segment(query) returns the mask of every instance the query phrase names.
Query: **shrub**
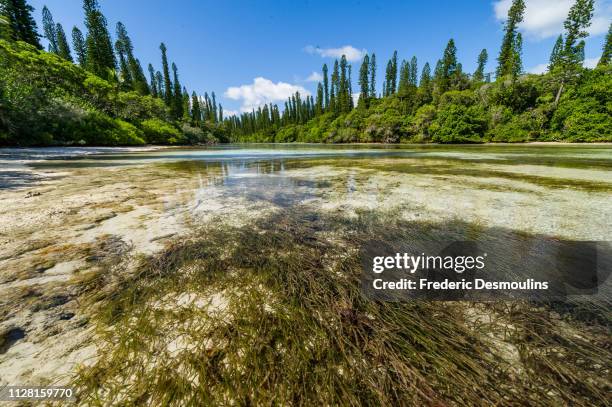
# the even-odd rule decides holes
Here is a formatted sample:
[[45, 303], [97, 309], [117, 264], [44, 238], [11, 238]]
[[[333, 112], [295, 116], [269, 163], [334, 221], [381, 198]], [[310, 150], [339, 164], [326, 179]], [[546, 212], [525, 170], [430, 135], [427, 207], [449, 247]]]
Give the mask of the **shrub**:
[[439, 110], [436, 118], [430, 127], [433, 141], [441, 143], [477, 143], [483, 141], [482, 137], [486, 129], [486, 115], [482, 106], [473, 106], [467, 107], [462, 105], [450, 104]]
[[170, 124], [159, 119], [148, 119], [141, 122], [141, 127], [144, 133], [146, 141], [153, 144], [178, 144], [186, 141], [180, 132]]

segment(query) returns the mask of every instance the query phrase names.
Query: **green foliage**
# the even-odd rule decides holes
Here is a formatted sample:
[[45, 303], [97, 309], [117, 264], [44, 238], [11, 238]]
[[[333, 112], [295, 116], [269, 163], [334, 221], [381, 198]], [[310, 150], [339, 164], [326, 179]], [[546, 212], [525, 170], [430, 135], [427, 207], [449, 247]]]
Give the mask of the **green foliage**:
[[151, 144], [179, 144], [186, 141], [184, 136], [180, 133], [178, 129], [166, 122], [159, 119], [149, 119], [144, 121], [140, 124], [143, 131], [147, 142]]
[[[10, 43], [0, 40], [0, 145], [15, 145], [83, 144], [90, 145], [132, 145], [143, 144], [147, 141], [165, 144], [174, 144], [188, 141], [174, 126], [167, 122], [170, 114], [162, 99], [142, 95], [136, 92], [120, 92], [117, 86], [51, 53], [41, 52], [32, 46], [22, 43]], [[203, 136], [199, 133], [191, 136], [195, 140], [209, 142], [208, 133]], [[142, 120], [143, 130], [139, 129]]]
[[442, 106], [438, 112], [436, 118], [431, 125], [429, 130], [432, 136], [432, 141], [442, 143], [474, 143], [483, 142], [482, 138], [486, 130], [487, 117], [486, 112], [483, 107], [478, 105], [468, 106], [461, 104], [449, 103]]
[[509, 75], [514, 75], [520, 71], [520, 50], [517, 46], [521, 45], [521, 41], [517, 41], [517, 36], [519, 39], [518, 26], [523, 20], [525, 8], [525, 0], [513, 0], [508, 13], [508, 17], [505, 24], [505, 31], [498, 59], [498, 67], [496, 73], [498, 78], [502, 78]]
[[602, 66], [586, 74], [580, 86], [572, 89], [564, 94], [560, 101], [559, 105], [552, 118], [552, 130], [559, 133], [561, 139], [576, 142], [612, 141], [612, 68], [608, 66]]
[[13, 41], [22, 41], [34, 46], [39, 49], [42, 48], [39, 41], [40, 36], [37, 31], [36, 23], [32, 15], [33, 7], [27, 4], [26, 0], [0, 0], [0, 13], [3, 18], [2, 21], [8, 23], [8, 29], [1, 29], [6, 37], [7, 33]]

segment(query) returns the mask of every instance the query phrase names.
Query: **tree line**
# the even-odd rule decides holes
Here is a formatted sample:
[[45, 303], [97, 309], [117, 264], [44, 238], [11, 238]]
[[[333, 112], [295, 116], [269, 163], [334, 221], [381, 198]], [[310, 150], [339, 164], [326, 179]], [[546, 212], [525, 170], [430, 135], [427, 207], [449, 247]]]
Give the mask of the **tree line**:
[[[263, 109], [244, 114], [232, 121], [233, 138], [238, 140], [261, 141], [394, 141], [394, 137], [371, 137], [365, 134], [373, 126], [382, 127], [378, 133], [403, 133], [409, 136], [414, 141], [464, 142], [469, 141], [484, 141], [485, 133], [516, 131], [530, 136], [520, 137], [515, 141], [527, 141], [547, 131], [564, 92], [570, 87], [574, 98], [577, 88], [588, 76], [583, 69], [585, 41], [593, 18], [594, 0], [577, 0], [571, 8], [564, 24], [565, 33], [559, 36], [552, 51], [547, 73], [540, 78], [525, 74], [522, 60], [523, 40], [518, 28], [524, 18], [525, 0], [513, 0], [504, 25], [504, 34], [498, 54], [496, 72], [484, 72], [490, 56], [485, 48], [478, 54], [476, 71], [467, 74], [458, 60], [456, 43], [451, 37], [432, 71], [427, 61], [420, 72], [416, 56], [399, 62], [397, 50], [387, 62], [380, 95], [376, 91], [376, 54], [365, 54], [358, 73], [359, 92], [355, 115], [350, 113], [354, 110], [351, 83], [351, 66], [347, 64], [345, 56], [335, 62], [329, 86], [327, 64], [322, 67], [322, 81], [318, 85], [315, 100], [303, 106], [308, 115], [288, 115], [286, 107], [280, 119], [271, 116], [279, 107], [271, 104]], [[491, 127], [500, 127], [495, 121], [500, 112], [491, 112], [491, 107], [478, 101], [485, 96], [496, 99], [494, 109], [503, 110], [504, 120], [520, 127], [539, 125], [541, 130], [509, 128], [503, 131]], [[612, 43], [611, 24], [598, 65], [608, 82]], [[609, 112], [604, 112], [594, 125], [601, 135], [592, 134], [588, 137], [604, 140], [610, 139], [610, 130], [601, 132], [602, 124], [610, 124]], [[543, 115], [536, 119], [547, 123], [516, 123], [514, 116], [528, 112]], [[543, 100], [549, 91], [553, 91], [553, 100], [545, 107], [536, 106], [538, 97]], [[464, 129], [446, 129], [445, 123], [455, 120], [463, 124]], [[386, 113], [389, 121], [377, 121], [371, 117]], [[341, 121], [354, 123], [360, 120], [366, 124], [360, 127], [353, 125], [344, 126]], [[314, 119], [310, 125], [304, 126], [303, 117]], [[397, 111], [402, 118], [396, 120], [391, 116]], [[424, 122], [435, 126], [423, 130]], [[290, 100], [303, 100], [297, 93]], [[505, 135], [498, 141], [510, 141]], [[609, 93], [602, 98], [609, 103]], [[490, 111], [478, 112], [482, 106]], [[449, 119], [444, 121], [443, 114], [449, 114]], [[435, 131], [442, 137], [431, 137]], [[374, 126], [366, 125], [369, 120]], [[360, 134], [353, 134], [356, 128]]]
[[[583, 68], [585, 41], [593, 16], [594, 0], [575, 0], [564, 24], [564, 33], [555, 41], [546, 75], [525, 75], [522, 59], [523, 40], [518, 28], [524, 18], [525, 0], [513, 0], [504, 25], [504, 33], [494, 73], [484, 72], [490, 56], [485, 48], [478, 54], [476, 71], [464, 72], [454, 39], [449, 40], [433, 70], [427, 61], [420, 70], [417, 56], [400, 60], [396, 50], [386, 64], [381, 92], [377, 92], [377, 61], [375, 53], [365, 54], [356, 74], [357, 96], [353, 91], [353, 70], [345, 55], [334, 61], [330, 68], [324, 63], [315, 96], [294, 94], [281, 106], [270, 103], [241, 115], [226, 117], [214, 93], [190, 94], [181, 82], [177, 65], [169, 60], [166, 44], [160, 44], [160, 70], [149, 63], [145, 74], [125, 25], [117, 22], [114, 43], [97, 0], [83, 0], [85, 33], [75, 26], [71, 32], [71, 46], [61, 23], [56, 23], [51, 12], [46, 6], [42, 8], [43, 35], [48, 41], [47, 53], [43, 51], [32, 8], [25, 0], [0, 0], [0, 39], [7, 42], [4, 74], [0, 79], [0, 134], [0, 142], [15, 143], [27, 128], [19, 122], [28, 120], [34, 110], [25, 103], [44, 105], [45, 109], [58, 101], [58, 95], [50, 91], [44, 100], [31, 85], [57, 68], [82, 70], [63, 74], [83, 83], [65, 85], [57, 109], [71, 110], [72, 117], [85, 110], [78, 123], [86, 122], [95, 129], [108, 116], [121, 136], [114, 141], [125, 139], [125, 129], [133, 142], [240, 141], [319, 141], [330, 142], [375, 141], [389, 142], [406, 141], [469, 142], [488, 141], [524, 141], [548, 137], [581, 141], [606, 140], [610, 137], [610, 112], [605, 110], [611, 96], [602, 88], [609, 88], [612, 30], [608, 32], [598, 67], [591, 73]], [[46, 72], [34, 72], [29, 84], [19, 76], [19, 71], [7, 61], [24, 61], [19, 45], [22, 41], [33, 47], [31, 56]], [[33, 143], [74, 142], [79, 134], [58, 134], [59, 129], [30, 124], [37, 134], [28, 136]], [[66, 120], [67, 111], [49, 112], [44, 120]], [[583, 140], [576, 135], [581, 131], [586, 135]]]

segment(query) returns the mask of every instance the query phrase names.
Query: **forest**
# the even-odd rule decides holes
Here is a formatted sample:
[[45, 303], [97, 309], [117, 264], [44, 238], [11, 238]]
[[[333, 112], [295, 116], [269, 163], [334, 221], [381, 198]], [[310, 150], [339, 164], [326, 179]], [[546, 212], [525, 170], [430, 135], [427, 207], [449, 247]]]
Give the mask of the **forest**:
[[[71, 31], [71, 45], [61, 23], [56, 23], [48, 7], [42, 9], [42, 33], [33, 18], [34, 9], [24, 0], [0, 0], [0, 146], [91, 145], [139, 145], [148, 144], [179, 145], [236, 142], [396, 143], [469, 143], [554, 141], [577, 142], [612, 142], [612, 24], [607, 34], [599, 62], [594, 69], [583, 68], [585, 41], [593, 18], [594, 0], [576, 0], [564, 22], [564, 34], [559, 36], [551, 52], [547, 71], [543, 74], [526, 74], [522, 62], [523, 38], [518, 28], [525, 15], [525, 0], [514, 0], [507, 16], [495, 72], [484, 72], [490, 53], [484, 48], [478, 56], [476, 72], [464, 72], [454, 39], [450, 39], [436, 65], [423, 64], [421, 70], [416, 56], [402, 61], [396, 50], [386, 64], [381, 89], [377, 87], [377, 59], [374, 53], [365, 55], [357, 71], [342, 57], [330, 67], [323, 65], [321, 81], [314, 96], [295, 94], [281, 106], [269, 104], [239, 116], [225, 116], [214, 92], [199, 94], [181, 83], [177, 65], [169, 61], [169, 50], [160, 43], [160, 69], [149, 63], [146, 72], [137, 57], [126, 26], [117, 21], [113, 43], [108, 23], [97, 0], [83, 0], [85, 34], [75, 27]], [[43, 36], [49, 43], [45, 51], [40, 41]]]

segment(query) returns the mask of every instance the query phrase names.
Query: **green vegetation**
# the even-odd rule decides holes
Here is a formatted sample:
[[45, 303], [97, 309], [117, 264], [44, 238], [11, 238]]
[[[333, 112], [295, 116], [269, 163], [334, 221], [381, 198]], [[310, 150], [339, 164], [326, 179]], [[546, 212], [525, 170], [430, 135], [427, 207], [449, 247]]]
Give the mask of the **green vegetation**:
[[[222, 107], [216, 105], [214, 94], [212, 100], [207, 95], [203, 98], [197, 113], [192, 111], [187, 91], [179, 82], [177, 65], [172, 63], [174, 78], [170, 80], [166, 47], [162, 44], [162, 59], [165, 81], [159, 83], [150, 63], [151, 84], [147, 79], [140, 63], [134, 54], [134, 49], [126, 27], [119, 21], [116, 27], [116, 41], [113, 47], [105, 18], [96, 0], [84, 0], [86, 36], [75, 26], [72, 31], [72, 52], [62, 25], [54, 21], [51, 11], [45, 6], [42, 11], [44, 36], [49, 42], [48, 52], [42, 51], [36, 26], [31, 14], [33, 9], [22, 0], [0, 0], [0, 145], [18, 146], [37, 145], [120, 145], [210, 143], [226, 140], [222, 129]], [[196, 101], [201, 98], [194, 93]]]
[[[576, 0], [567, 17], [564, 34], [559, 37], [551, 54], [548, 72], [542, 75], [524, 74], [521, 57], [523, 40], [517, 28], [524, 17], [525, 0], [514, 0], [508, 14], [494, 82], [485, 67], [490, 55], [485, 48], [479, 53], [474, 74], [464, 73], [455, 41], [451, 38], [433, 72], [429, 63], [425, 63], [419, 77], [417, 57], [400, 61], [396, 50], [386, 66], [381, 96], [376, 91], [376, 55], [366, 55], [356, 73], [359, 95], [353, 98], [353, 71], [345, 56], [336, 60], [330, 73], [327, 65], [323, 65], [323, 77], [315, 96], [295, 94], [280, 108], [272, 103], [240, 116], [224, 117], [222, 106], [216, 102], [215, 93], [190, 94], [180, 82], [177, 65], [168, 60], [168, 49], [161, 43], [161, 72], [148, 63], [148, 78], [136, 56], [126, 27], [118, 21], [114, 44], [97, 0], [83, 0], [86, 34], [73, 27], [71, 51], [62, 25], [55, 22], [49, 9], [43, 8], [43, 33], [49, 43], [48, 52], [42, 51], [31, 7], [23, 0], [0, 0], [0, 145], [98, 144], [109, 145], [150, 143], [161, 144], [228, 142], [300, 142], [465, 143], [547, 141], [612, 142], [612, 96], [611, 33], [608, 34], [598, 66], [593, 70], [583, 68], [585, 38], [593, 16], [593, 0]], [[126, 131], [126, 122], [134, 128]], [[101, 134], [88, 134], [94, 130]]]
[[401, 62], [398, 82], [398, 57], [396, 51], [387, 63], [382, 97], [377, 97], [375, 90], [376, 57], [365, 56], [359, 70], [359, 103], [354, 110], [346, 101], [346, 90], [337, 66], [343, 67], [343, 60], [334, 64], [329, 101], [327, 95], [327, 65], [323, 67], [324, 100], [321, 92], [317, 92], [317, 100], [301, 98], [298, 93], [288, 101], [282, 115], [276, 114], [277, 106], [271, 105], [229, 120], [232, 140], [254, 142], [317, 142], [332, 143], [355, 142], [380, 142], [384, 143], [413, 142], [462, 143], [546, 141], [612, 142], [612, 68], [610, 62], [612, 34], [608, 34], [600, 62], [595, 70], [583, 68], [584, 42], [593, 12], [593, 0], [577, 0], [565, 21], [565, 35], [559, 37], [552, 52], [548, 72], [541, 75], [524, 74], [521, 60], [522, 38], [517, 26], [523, 19], [525, 5], [523, 0], [513, 0], [505, 27], [505, 33], [499, 55], [495, 81], [484, 70], [489, 54], [483, 49], [477, 59], [477, 70], [471, 75], [464, 73], [457, 57], [457, 48], [453, 39], [449, 41], [432, 75], [429, 63], [424, 65], [419, 82], [416, 56]]
[[436, 224], [403, 220], [399, 213], [362, 212], [352, 219], [323, 214], [306, 206], [290, 207], [233, 228], [218, 219], [155, 256], [143, 260], [135, 272], [110, 267], [83, 282], [90, 297], [101, 348], [94, 364], [82, 367], [75, 382], [80, 404], [168, 405], [506, 405], [510, 399], [516, 405], [604, 405], [608, 397], [605, 372], [610, 360], [607, 331], [598, 319], [605, 316], [608, 304], [545, 306], [525, 302], [472, 304], [463, 302], [394, 302], [370, 300], [361, 288], [362, 267], [359, 252], [374, 236], [394, 253], [397, 242], [462, 240], [460, 236], [476, 234], [486, 240], [511, 236], [527, 240], [534, 237], [502, 229], [485, 229], [459, 222]]

